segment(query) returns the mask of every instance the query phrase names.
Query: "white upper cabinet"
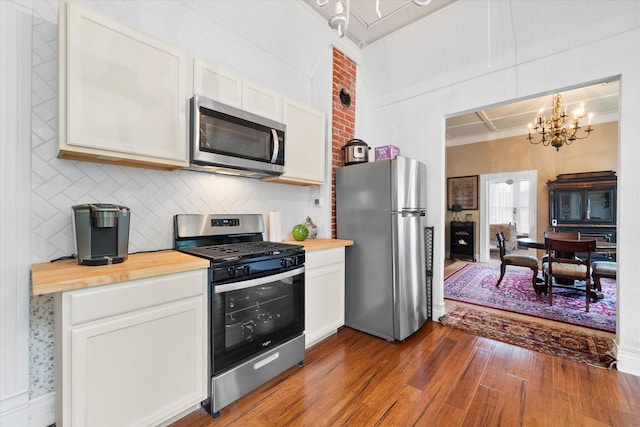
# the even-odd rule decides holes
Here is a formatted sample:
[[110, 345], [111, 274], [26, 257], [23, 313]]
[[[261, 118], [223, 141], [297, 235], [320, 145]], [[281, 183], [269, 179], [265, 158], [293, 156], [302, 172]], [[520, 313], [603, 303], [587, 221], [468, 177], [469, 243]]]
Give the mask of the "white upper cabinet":
[[242, 108], [242, 81], [241, 77], [229, 71], [196, 58], [194, 61], [194, 94], [202, 95], [228, 105], [238, 108]]
[[60, 130], [59, 139], [60, 157], [164, 169], [177, 169], [188, 165], [187, 110], [191, 77], [189, 57], [182, 51], [142, 33], [138, 32], [75, 2], [62, 2], [60, 6], [60, 97]]
[[200, 59], [194, 59], [194, 94], [198, 94], [257, 115], [281, 122], [283, 121], [283, 98], [281, 94], [269, 88], [235, 74], [221, 67], [206, 62]]
[[248, 112], [280, 122], [283, 121], [283, 96], [277, 92], [252, 81], [247, 79], [243, 79], [242, 84], [242, 109]]
[[284, 122], [286, 126], [285, 153], [285, 173], [279, 177], [265, 178], [265, 181], [299, 185], [320, 185], [324, 183], [325, 169], [325, 114], [289, 99], [285, 99], [283, 111]]

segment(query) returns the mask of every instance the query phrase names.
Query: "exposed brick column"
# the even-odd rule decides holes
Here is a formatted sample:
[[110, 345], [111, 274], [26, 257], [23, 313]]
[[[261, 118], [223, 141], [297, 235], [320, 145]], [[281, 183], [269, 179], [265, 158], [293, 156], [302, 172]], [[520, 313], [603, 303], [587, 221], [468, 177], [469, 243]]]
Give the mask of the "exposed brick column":
[[[344, 153], [341, 148], [345, 145], [347, 141], [354, 138], [355, 131], [356, 85], [356, 64], [341, 52], [334, 48], [333, 53], [332, 116], [332, 194], [331, 198], [332, 202], [331, 221], [332, 237], [336, 238], [336, 194], [335, 187], [336, 185], [334, 168], [343, 166], [344, 162]], [[351, 105], [348, 107], [342, 105], [339, 95], [341, 88], [347, 89], [351, 96]]]

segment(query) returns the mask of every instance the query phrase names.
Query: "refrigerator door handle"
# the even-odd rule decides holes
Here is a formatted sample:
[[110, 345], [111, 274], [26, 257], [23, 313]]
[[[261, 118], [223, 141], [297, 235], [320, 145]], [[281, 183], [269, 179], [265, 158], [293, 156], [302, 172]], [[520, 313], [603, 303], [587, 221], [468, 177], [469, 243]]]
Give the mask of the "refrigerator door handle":
[[424, 209], [403, 209], [399, 212], [395, 212], [400, 214], [403, 216], [426, 216], [426, 213]]
[[426, 224], [426, 218], [420, 215], [396, 215], [392, 223], [392, 241], [394, 288], [394, 339], [403, 340], [421, 327], [427, 320], [426, 272], [425, 261], [424, 228]]

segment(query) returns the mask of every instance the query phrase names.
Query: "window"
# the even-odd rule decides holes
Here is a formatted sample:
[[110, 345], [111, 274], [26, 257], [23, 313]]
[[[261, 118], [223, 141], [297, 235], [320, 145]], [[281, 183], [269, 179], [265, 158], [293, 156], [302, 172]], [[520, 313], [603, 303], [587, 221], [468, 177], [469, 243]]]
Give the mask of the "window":
[[505, 181], [499, 182], [495, 181], [490, 183], [489, 190], [489, 224], [515, 223], [517, 232], [520, 236], [528, 234], [529, 228], [529, 180], [518, 180], [508, 179]]

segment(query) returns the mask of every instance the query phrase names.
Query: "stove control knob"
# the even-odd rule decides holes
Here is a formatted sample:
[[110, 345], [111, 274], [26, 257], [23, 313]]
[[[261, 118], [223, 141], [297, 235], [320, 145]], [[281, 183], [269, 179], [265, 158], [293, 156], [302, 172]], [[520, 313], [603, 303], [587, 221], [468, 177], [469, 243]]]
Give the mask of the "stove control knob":
[[251, 273], [251, 269], [249, 265], [240, 265], [242, 266], [229, 267], [227, 270], [230, 277], [236, 278], [249, 275]]
[[287, 267], [298, 264], [297, 263], [297, 258], [295, 257], [283, 257], [281, 261], [281, 265], [286, 268]]

